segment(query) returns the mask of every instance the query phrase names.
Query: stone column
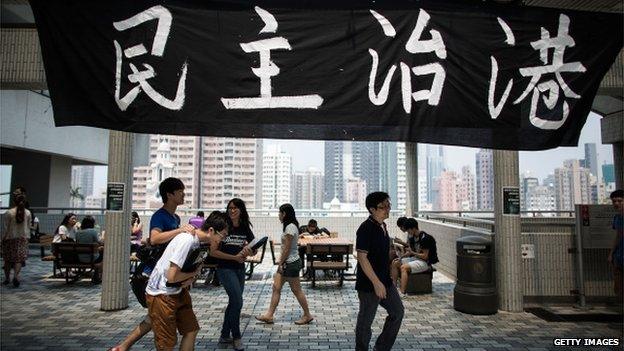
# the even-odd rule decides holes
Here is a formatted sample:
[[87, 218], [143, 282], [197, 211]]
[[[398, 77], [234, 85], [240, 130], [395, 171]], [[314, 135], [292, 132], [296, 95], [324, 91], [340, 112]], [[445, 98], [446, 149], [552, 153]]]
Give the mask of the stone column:
[[[624, 172], [623, 168], [624, 146], [624, 142], [617, 142], [612, 145], [613, 149], [614, 169], [615, 181], [616, 185], [616, 189], [624, 189]], [[611, 194], [607, 194], [608, 197]]]
[[411, 142], [405, 142], [406, 164], [406, 216], [415, 216], [419, 209], [418, 178], [418, 154], [417, 143]]
[[129, 238], [131, 211], [132, 177], [132, 151], [134, 138], [132, 133], [116, 131], [110, 131], [109, 142], [108, 171], [108, 182], [125, 183], [124, 207], [122, 212], [106, 212], [106, 226], [102, 291], [101, 298], [101, 309], [107, 311], [124, 309], [128, 307], [129, 277], [129, 267], [130, 245]]
[[521, 228], [520, 215], [503, 215], [503, 187], [514, 187], [519, 189], [518, 151], [493, 150], [494, 193], [495, 241], [496, 276], [500, 310], [511, 312], [523, 312], [523, 276], [521, 254]]
[[624, 112], [616, 112], [602, 117], [601, 122], [601, 138], [603, 144], [612, 144], [613, 150], [614, 168], [614, 172], [616, 187], [616, 189], [623, 189], [624, 185], [624, 172], [623, 167], [624, 145]]

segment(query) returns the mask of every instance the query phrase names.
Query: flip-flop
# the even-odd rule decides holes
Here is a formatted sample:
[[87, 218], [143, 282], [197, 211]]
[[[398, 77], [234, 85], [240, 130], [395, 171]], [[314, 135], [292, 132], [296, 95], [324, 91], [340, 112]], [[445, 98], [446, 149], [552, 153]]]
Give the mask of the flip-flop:
[[255, 316], [255, 319], [266, 324], [272, 324], [274, 323], [274, 319], [264, 318], [266, 317], [260, 316]]
[[314, 320], [313, 316], [312, 318], [310, 318], [304, 321], [300, 321], [298, 320], [294, 322], [297, 325], [303, 325], [308, 324]]

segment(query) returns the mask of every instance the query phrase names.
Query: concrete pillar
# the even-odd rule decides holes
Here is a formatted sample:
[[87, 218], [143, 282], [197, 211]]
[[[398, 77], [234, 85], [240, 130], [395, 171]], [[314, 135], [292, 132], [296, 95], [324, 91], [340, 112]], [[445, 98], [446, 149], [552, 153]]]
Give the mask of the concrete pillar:
[[418, 187], [418, 156], [417, 143], [409, 142], [405, 142], [406, 164], [406, 214], [409, 216], [415, 216], [419, 209], [419, 205], [418, 200], [419, 200]]
[[495, 251], [496, 265], [496, 275], [499, 298], [499, 309], [510, 312], [523, 312], [523, 276], [521, 254], [521, 236], [520, 215], [503, 215], [503, 187], [514, 187], [519, 190], [519, 176], [518, 151], [493, 150], [494, 180]]
[[[51, 156], [50, 161], [50, 170], [48, 192], [48, 207], [69, 207], [70, 205], [71, 169], [72, 167], [72, 161], [70, 158], [55, 156]], [[27, 192], [32, 191], [27, 188]]]
[[110, 131], [109, 142], [108, 167], [108, 182], [125, 183], [124, 205], [123, 212], [106, 212], [106, 227], [102, 291], [101, 300], [101, 309], [107, 311], [123, 309], [128, 307], [130, 248], [129, 236], [131, 212], [132, 177], [132, 162], [133, 134], [119, 131]]
[[615, 184], [616, 182], [616, 189], [623, 189], [624, 185], [623, 157], [624, 151], [624, 112], [620, 111], [609, 115], [603, 116], [601, 120], [601, 139], [603, 144], [612, 144], [613, 150]]
[[622, 142], [617, 142], [612, 145], [613, 149], [614, 167], [614, 173], [615, 177], [616, 189], [624, 189], [624, 169], [623, 171], [624, 143]]

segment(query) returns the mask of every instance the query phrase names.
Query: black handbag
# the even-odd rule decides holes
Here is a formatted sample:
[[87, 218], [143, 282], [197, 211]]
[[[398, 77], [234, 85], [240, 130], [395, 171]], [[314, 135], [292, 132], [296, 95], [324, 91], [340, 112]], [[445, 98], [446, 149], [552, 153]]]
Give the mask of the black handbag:
[[130, 279], [130, 285], [133, 292], [139, 303], [145, 308], [147, 308], [147, 304], [146, 300], [145, 291], [149, 280], [149, 276], [144, 275], [142, 272], [144, 271], [145, 265], [144, 263], [141, 263], [132, 275]]

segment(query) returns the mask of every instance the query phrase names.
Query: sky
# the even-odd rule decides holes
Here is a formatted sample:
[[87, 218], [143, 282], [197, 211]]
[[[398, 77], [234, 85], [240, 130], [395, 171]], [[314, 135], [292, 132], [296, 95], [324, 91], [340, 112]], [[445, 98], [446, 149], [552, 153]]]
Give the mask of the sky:
[[[519, 152], [519, 168], [521, 173], [529, 171], [531, 175], [542, 180], [548, 175], [553, 173], [554, 169], [561, 166], [566, 159], [584, 159], [584, 143], [596, 143], [597, 147], [599, 165], [613, 162], [612, 145], [600, 145], [600, 116], [591, 112], [581, 133], [578, 147], [564, 147], [543, 151], [535, 151]], [[293, 171], [305, 171], [310, 167], [314, 167], [320, 170], [324, 169], [324, 141], [264, 139], [264, 150], [279, 145], [283, 151], [288, 152], [292, 157]], [[479, 150], [475, 148], [448, 146], [445, 150], [447, 168], [451, 170], [460, 171], [463, 166], [468, 165], [474, 170], [475, 164], [475, 153]], [[95, 169], [94, 190], [105, 189], [106, 183], [106, 166], [97, 166]], [[421, 158], [418, 163], [425, 166], [425, 160]], [[422, 149], [424, 149], [424, 145], [420, 144]]]

